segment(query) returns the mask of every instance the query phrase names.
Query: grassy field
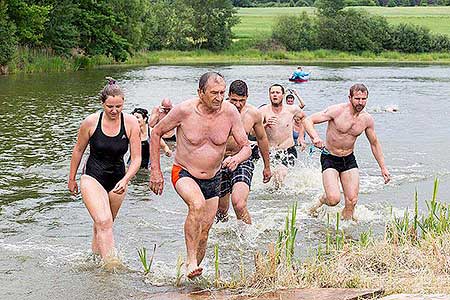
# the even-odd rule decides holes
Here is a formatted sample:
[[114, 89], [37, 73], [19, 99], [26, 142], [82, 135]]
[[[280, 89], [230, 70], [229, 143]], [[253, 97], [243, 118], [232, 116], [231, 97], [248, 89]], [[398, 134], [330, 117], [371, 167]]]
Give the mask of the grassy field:
[[[408, 23], [420, 25], [429, 28], [432, 32], [445, 34], [450, 36], [450, 6], [444, 7], [396, 7], [392, 8], [384, 7], [353, 7], [356, 9], [364, 9], [371, 13], [385, 16], [390, 24]], [[239, 9], [238, 15], [241, 19], [241, 23], [234, 27], [233, 31], [239, 39], [257, 38], [270, 36], [273, 24], [278, 16], [286, 15], [299, 14], [305, 11], [309, 14], [315, 14], [315, 9], [311, 8], [297, 7], [293, 8], [289, 7], [281, 7], [279, 8], [243, 8]]]

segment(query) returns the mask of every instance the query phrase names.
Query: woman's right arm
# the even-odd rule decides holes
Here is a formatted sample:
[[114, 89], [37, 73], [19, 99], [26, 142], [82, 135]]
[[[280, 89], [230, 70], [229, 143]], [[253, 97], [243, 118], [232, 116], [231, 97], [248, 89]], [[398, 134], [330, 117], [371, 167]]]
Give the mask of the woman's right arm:
[[89, 141], [90, 118], [88, 116], [82, 123], [78, 132], [77, 141], [73, 149], [70, 165], [70, 169], [68, 183], [68, 188], [72, 195], [76, 195], [78, 192], [78, 186], [76, 180], [76, 174], [84, 152], [86, 148]]

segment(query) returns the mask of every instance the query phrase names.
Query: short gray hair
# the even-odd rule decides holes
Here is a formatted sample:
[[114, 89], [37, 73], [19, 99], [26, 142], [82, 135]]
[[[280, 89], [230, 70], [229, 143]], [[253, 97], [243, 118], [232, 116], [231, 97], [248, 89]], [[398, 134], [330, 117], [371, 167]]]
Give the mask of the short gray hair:
[[199, 82], [199, 89], [205, 92], [207, 83], [208, 82], [210, 78], [212, 78], [217, 81], [220, 77], [223, 80], [225, 80], [222, 74], [212, 71], [210, 72], [205, 73], [200, 77]]

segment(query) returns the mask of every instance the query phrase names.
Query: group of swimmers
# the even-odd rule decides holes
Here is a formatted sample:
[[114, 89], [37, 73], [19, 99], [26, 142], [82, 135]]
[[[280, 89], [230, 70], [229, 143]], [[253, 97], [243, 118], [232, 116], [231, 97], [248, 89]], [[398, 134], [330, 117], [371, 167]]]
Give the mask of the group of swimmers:
[[[170, 155], [163, 138], [172, 137], [176, 129], [176, 148], [171, 177], [172, 185], [189, 208], [184, 227], [187, 252], [186, 265], [186, 276], [191, 279], [202, 274], [203, 269], [199, 266], [205, 255], [208, 234], [214, 220], [227, 221], [230, 198], [237, 218], [248, 224], [252, 222], [247, 206], [247, 202], [252, 180], [255, 156], [260, 154], [264, 163], [263, 182], [274, 181], [276, 187], [280, 187], [288, 171], [288, 167], [293, 165], [298, 154], [295, 145], [293, 131], [298, 132], [298, 144], [304, 149], [305, 144], [304, 131], [310, 136], [313, 145], [321, 150], [322, 179], [325, 193], [311, 209], [313, 213], [322, 205], [337, 205], [340, 200], [339, 180], [344, 191], [345, 205], [342, 216], [346, 219], [351, 219], [358, 199], [359, 183], [359, 173], [353, 150], [357, 137], [365, 132], [386, 184], [391, 178], [385, 165], [382, 151], [374, 130], [374, 119], [364, 110], [368, 96], [368, 89], [362, 84], [355, 84], [350, 88], [348, 102], [331, 106], [324, 110], [307, 117], [302, 110], [305, 104], [297, 92], [288, 91], [299, 99], [299, 106], [285, 98], [285, 88], [278, 83], [269, 87], [269, 103], [259, 109], [247, 103], [248, 87], [244, 81], [236, 80], [231, 83], [227, 94], [225, 80], [221, 74], [216, 72], [207, 72], [200, 77], [196, 97], [173, 106], [169, 101], [163, 101], [160, 107], [153, 109], [149, 119], [147, 110], [135, 109], [134, 116], [123, 113], [124, 95], [117, 83], [111, 78], [101, 93], [103, 112], [91, 114], [81, 124], [71, 161], [68, 188], [73, 195], [78, 192], [76, 175], [82, 156], [89, 143], [91, 152], [83, 173], [80, 186], [83, 200], [94, 222], [93, 231], [92, 251], [105, 259], [114, 254], [114, 241], [112, 225], [124, 198], [130, 180], [141, 166], [148, 168], [150, 163], [150, 188], [156, 195], [161, 195], [164, 187], [164, 179], [160, 165], [160, 148]], [[322, 140], [313, 125], [328, 122], [326, 142]], [[123, 158], [129, 147], [130, 163], [126, 170]], [[248, 136], [253, 136], [256, 143], [251, 144]]]

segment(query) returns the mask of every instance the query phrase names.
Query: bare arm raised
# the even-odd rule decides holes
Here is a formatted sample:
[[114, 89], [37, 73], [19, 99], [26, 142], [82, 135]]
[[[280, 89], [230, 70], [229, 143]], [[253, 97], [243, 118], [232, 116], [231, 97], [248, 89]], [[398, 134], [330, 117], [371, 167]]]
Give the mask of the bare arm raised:
[[231, 134], [236, 142], [236, 144], [240, 147], [240, 151], [234, 155], [228, 157], [223, 161], [222, 166], [228, 168], [232, 171], [236, 169], [239, 163], [244, 161], [249, 158], [251, 154], [251, 150], [248, 139], [239, 114], [236, 108], [234, 106], [233, 109], [230, 109], [230, 115], [232, 125], [231, 130]]
[[373, 117], [369, 116], [367, 129], [366, 127], [365, 132], [365, 133], [369, 141], [371, 146], [371, 150], [381, 170], [381, 173], [384, 179], [385, 184], [389, 182], [390, 180], [390, 174], [385, 165], [384, 160], [384, 156], [382, 150], [381, 145], [376, 135], [374, 127], [374, 122]]
[[298, 128], [298, 138], [300, 146], [302, 151], [305, 149], [306, 145], [305, 138], [304, 139], [305, 133], [305, 128], [303, 124], [303, 120], [304, 121], [306, 117], [306, 113], [302, 112], [304, 111], [300, 111], [296, 113], [294, 117], [294, 121], [296, 125]]
[[149, 127], [153, 128], [158, 123], [159, 117], [159, 107], [155, 107], [154, 109], [153, 107], [148, 123]]
[[266, 132], [263, 125], [262, 119], [262, 115], [257, 109], [255, 112], [256, 117], [255, 118], [255, 123], [253, 127], [254, 132], [256, 137], [259, 148], [264, 162], [263, 177], [263, 183], [269, 182], [272, 175], [271, 173], [269, 157], [269, 144]]
[[182, 104], [181, 104], [174, 107], [161, 121], [156, 124], [151, 133], [150, 146], [150, 159], [151, 163], [150, 174], [150, 181], [149, 185], [151, 190], [158, 195], [162, 194], [164, 183], [164, 181], [160, 166], [160, 158], [159, 151], [161, 143], [161, 137], [166, 133], [180, 125], [180, 123], [184, 114], [182, 110]]
[[305, 106], [305, 105], [304, 101], [300, 95], [299, 94], [297, 90], [294, 89], [292, 90], [294, 94], [297, 98], [299, 102], [299, 106], [302, 110]]

